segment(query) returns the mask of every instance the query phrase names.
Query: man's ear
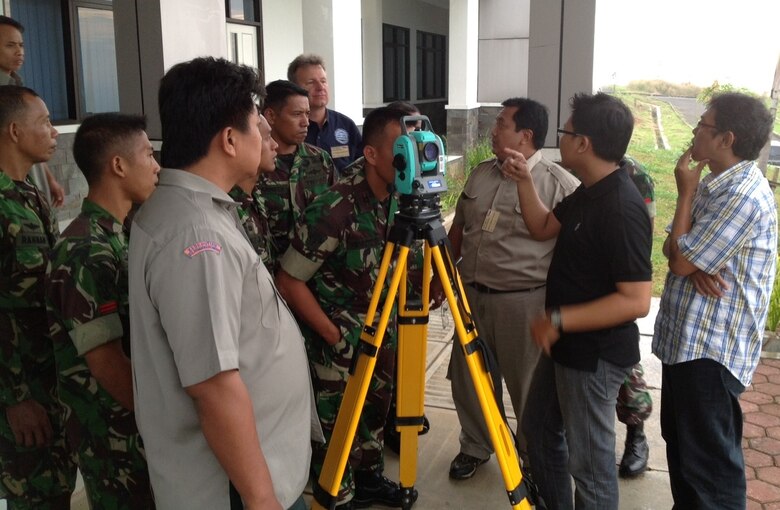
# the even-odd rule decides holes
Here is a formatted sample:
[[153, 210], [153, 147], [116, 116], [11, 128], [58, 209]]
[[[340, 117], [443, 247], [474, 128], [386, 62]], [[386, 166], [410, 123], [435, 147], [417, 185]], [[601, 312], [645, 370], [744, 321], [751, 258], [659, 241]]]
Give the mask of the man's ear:
[[592, 142], [588, 136], [576, 136], [574, 142], [576, 145], [576, 151], [581, 154], [587, 152], [592, 149]]
[[733, 150], [733, 146], [736, 140], [735, 134], [731, 131], [727, 131], [719, 134], [722, 135], [720, 144], [719, 144], [721, 148], [729, 150]]
[[267, 107], [263, 110], [262, 114], [266, 119], [270, 126], [273, 127], [276, 117], [276, 113], [273, 108], [269, 107]]
[[117, 176], [122, 178], [126, 177], [125, 160], [119, 155], [115, 155], [109, 159], [109, 171], [113, 174]]
[[520, 130], [521, 138], [521, 143], [526, 144], [532, 144], [534, 135], [533, 130], [526, 128]]
[[7, 127], [7, 132], [9, 136], [14, 143], [18, 143], [19, 138], [20, 127], [16, 121], [11, 121]]
[[226, 127], [217, 134], [219, 147], [228, 155], [234, 158], [237, 154], [235, 140], [236, 131], [232, 126]]
[[363, 149], [363, 154], [367, 162], [373, 166], [377, 165], [376, 164], [377, 158], [377, 151], [373, 146], [369, 145], [365, 145]]

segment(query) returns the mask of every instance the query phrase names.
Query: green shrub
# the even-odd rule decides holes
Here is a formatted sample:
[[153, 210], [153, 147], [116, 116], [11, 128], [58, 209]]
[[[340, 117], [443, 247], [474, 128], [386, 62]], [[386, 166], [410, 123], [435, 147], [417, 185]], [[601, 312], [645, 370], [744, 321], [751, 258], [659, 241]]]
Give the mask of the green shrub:
[[463, 156], [464, 166], [463, 176], [456, 176], [449, 173], [446, 174], [446, 178], [448, 190], [441, 197], [441, 205], [442, 215], [445, 216], [454, 209], [470, 171], [480, 162], [493, 157], [492, 147], [489, 139], [483, 138], [473, 147], [467, 150]]
[[630, 91], [654, 95], [682, 97], [695, 97], [701, 92], [701, 87], [688, 83], [679, 84], [667, 82], [662, 80], [636, 80], [629, 82], [626, 88]]
[[465, 166], [464, 170], [466, 175], [478, 164], [483, 161], [494, 157], [492, 150], [492, 144], [488, 138], [484, 138], [479, 140], [475, 146], [467, 150], [464, 156]]

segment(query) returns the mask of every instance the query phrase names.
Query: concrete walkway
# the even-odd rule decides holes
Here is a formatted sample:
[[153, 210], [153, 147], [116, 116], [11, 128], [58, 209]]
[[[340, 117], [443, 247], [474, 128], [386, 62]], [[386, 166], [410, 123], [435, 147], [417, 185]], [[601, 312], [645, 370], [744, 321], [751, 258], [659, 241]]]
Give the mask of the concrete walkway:
[[[451, 481], [448, 476], [449, 464], [459, 450], [459, 425], [452, 401], [449, 383], [446, 379], [446, 369], [452, 347], [452, 324], [448, 312], [432, 312], [429, 330], [426, 381], [426, 413], [431, 423], [431, 431], [420, 439], [418, 454], [418, 473], [416, 486], [420, 495], [415, 507], [424, 510], [436, 510], [469, 508], [490, 509], [510, 508], [498, 464], [494, 457], [480, 468], [473, 478], [463, 481]], [[780, 510], [780, 359], [762, 359], [754, 377], [754, 383], [743, 395], [741, 401], [745, 418], [743, 438], [748, 484], [748, 509]], [[620, 480], [620, 510], [670, 509], [673, 503], [669, 484], [664, 441], [661, 436], [659, 417], [661, 377], [661, 363], [651, 352], [652, 333], [660, 299], [654, 298], [649, 316], [639, 320], [641, 354], [647, 382], [655, 407], [645, 426], [650, 448], [649, 470], [634, 480]], [[386, 452], [386, 475], [398, 480], [398, 458], [393, 452]], [[625, 427], [616, 420], [616, 465], [622, 455]], [[505, 404], [513, 429], [517, 426], [506, 390]]]
[[[501, 473], [495, 458], [479, 468], [477, 474], [469, 480], [455, 482], [448, 478], [449, 464], [459, 450], [459, 425], [452, 401], [446, 370], [452, 346], [452, 320], [448, 311], [432, 312], [429, 328], [426, 380], [426, 413], [431, 423], [431, 431], [420, 439], [418, 454], [418, 473], [416, 486], [420, 495], [414, 508], [424, 510], [465, 509], [500, 509], [509, 507]], [[780, 510], [780, 359], [762, 358], [751, 385], [741, 398], [744, 416], [743, 449], [745, 454], [749, 510]], [[649, 316], [638, 321], [641, 335], [640, 344], [647, 383], [656, 406], [645, 427], [650, 446], [649, 471], [634, 480], [620, 480], [620, 510], [669, 509], [673, 505], [669, 485], [664, 443], [661, 437], [658, 407], [660, 402], [661, 364], [650, 352], [654, 321], [659, 299], [654, 298]], [[398, 457], [389, 451], [386, 456], [386, 474], [392, 479], [398, 479]], [[73, 510], [88, 510], [83, 487], [80, 483], [73, 497]], [[625, 427], [616, 421], [616, 465], [621, 458]], [[513, 429], [516, 424], [506, 390], [505, 404]], [[5, 502], [0, 500], [0, 510], [5, 510]]]
[[[422, 510], [469, 509], [495, 509], [510, 508], [499, 466], [494, 457], [479, 469], [473, 478], [463, 481], [451, 481], [448, 476], [449, 464], [459, 451], [459, 422], [452, 402], [449, 382], [445, 377], [452, 345], [452, 321], [448, 312], [434, 311], [429, 326], [426, 383], [426, 413], [431, 423], [430, 433], [420, 437], [418, 452], [418, 471], [416, 487], [420, 496], [414, 508]], [[667, 509], [673, 506], [669, 487], [664, 444], [661, 438], [657, 411], [654, 411], [645, 426], [650, 446], [650, 466], [647, 472], [635, 480], [620, 480], [621, 510]], [[661, 369], [659, 360], [650, 354], [652, 331], [658, 300], [654, 299], [650, 316], [639, 322], [641, 337], [640, 343], [648, 386], [655, 403], [660, 400]], [[398, 480], [398, 458], [393, 452], [386, 452], [386, 476]], [[617, 421], [616, 465], [620, 459], [626, 429]], [[517, 428], [507, 391], [504, 400], [511, 428]]]

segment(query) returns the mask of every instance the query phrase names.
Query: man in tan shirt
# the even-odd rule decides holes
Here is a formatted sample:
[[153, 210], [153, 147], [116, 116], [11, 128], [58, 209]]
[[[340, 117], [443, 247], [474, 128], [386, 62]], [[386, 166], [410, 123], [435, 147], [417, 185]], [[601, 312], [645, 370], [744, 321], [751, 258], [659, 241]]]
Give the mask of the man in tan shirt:
[[[482, 162], [473, 169], [458, 201], [454, 220], [449, 235], [456, 260], [462, 256], [459, 269], [478, 331], [496, 359], [500, 374], [494, 374], [494, 381], [504, 377], [517, 418], [520, 423], [532, 376], [541, 352], [530, 337], [530, 321], [544, 310], [546, 276], [556, 239], [540, 242], [532, 240], [521, 215], [515, 183], [504, 178], [500, 170], [507, 148], [521, 152], [527, 160], [539, 195], [544, 204], [551, 208], [576, 189], [580, 182], [564, 169], [543, 157], [541, 151], [548, 129], [548, 113], [544, 106], [530, 99], [512, 98], [505, 101], [491, 131], [492, 150], [496, 157]], [[451, 463], [449, 477], [458, 480], [470, 478], [479, 466], [488, 460], [493, 449], [463, 353], [458, 342], [454, 342], [449, 372], [453, 397], [461, 426], [460, 452]], [[526, 439], [518, 429], [517, 438], [520, 457], [526, 462]], [[496, 398], [501, 402], [501, 388], [498, 384]]]

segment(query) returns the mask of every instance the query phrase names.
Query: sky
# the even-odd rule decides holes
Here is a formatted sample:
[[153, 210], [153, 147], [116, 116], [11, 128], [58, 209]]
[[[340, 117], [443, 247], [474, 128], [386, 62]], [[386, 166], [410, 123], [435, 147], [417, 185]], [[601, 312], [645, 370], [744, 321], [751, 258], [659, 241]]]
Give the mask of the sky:
[[691, 83], [702, 86], [711, 85], [714, 80], [746, 88], [760, 94], [769, 94], [780, 55], [780, 0], [596, 0], [596, 14], [594, 80], [595, 88], [615, 83], [621, 86], [638, 79], [661, 79], [676, 83]]

